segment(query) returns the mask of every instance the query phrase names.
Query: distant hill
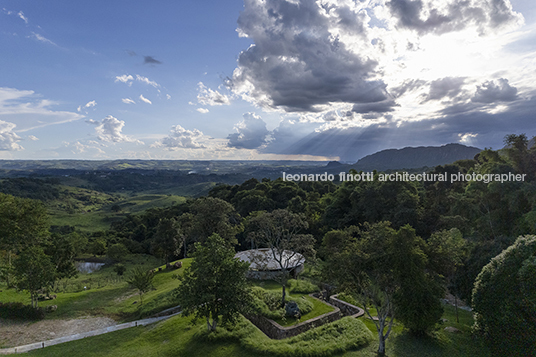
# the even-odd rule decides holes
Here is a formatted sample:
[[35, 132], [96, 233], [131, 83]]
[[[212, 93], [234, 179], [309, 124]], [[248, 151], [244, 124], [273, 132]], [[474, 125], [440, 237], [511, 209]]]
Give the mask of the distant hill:
[[355, 165], [357, 169], [366, 171], [375, 169], [380, 171], [385, 170], [408, 169], [426, 167], [433, 167], [452, 163], [458, 160], [471, 159], [482, 150], [477, 148], [454, 143], [438, 147], [408, 147], [401, 149], [393, 149], [383, 150], [360, 159]]

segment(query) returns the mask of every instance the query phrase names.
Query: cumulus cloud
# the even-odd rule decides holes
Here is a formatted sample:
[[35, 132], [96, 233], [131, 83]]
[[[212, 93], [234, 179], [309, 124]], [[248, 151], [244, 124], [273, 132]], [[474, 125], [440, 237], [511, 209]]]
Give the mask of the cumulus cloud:
[[522, 15], [513, 11], [509, 0], [481, 0], [467, 1], [447, 0], [443, 1], [431, 0], [393, 0], [385, 2], [398, 28], [413, 30], [422, 35], [428, 33], [440, 34], [463, 30], [469, 27], [475, 27], [480, 34], [484, 35], [497, 30], [519, 24], [523, 22]]
[[132, 82], [134, 79], [135, 78], [131, 75], [124, 74], [126, 75], [116, 76], [115, 78], [115, 82], [120, 82], [128, 84], [129, 86], [132, 85], [132, 84], [131, 80]]
[[19, 18], [23, 20], [27, 25], [28, 23], [28, 18], [23, 15], [25, 14], [21, 11], [19, 11], [18, 14], [17, 14]]
[[39, 140], [36, 136], [32, 135], [28, 135], [30, 136], [26, 137], [30, 140], [34, 141], [38, 141]]
[[474, 140], [472, 140], [478, 136], [478, 134], [470, 133], [459, 133], [458, 135], [460, 139], [459, 142], [466, 145], [472, 145]]
[[96, 157], [105, 157], [105, 151], [101, 149], [102, 145], [94, 141], [83, 142], [81, 141], [68, 142], [64, 141], [62, 144], [62, 147], [55, 149], [56, 150], [64, 152], [66, 151], [71, 154], [79, 155], [80, 154], [90, 154]]
[[506, 102], [513, 101], [517, 99], [517, 88], [510, 86], [508, 80], [503, 78], [498, 79], [484, 82], [483, 84], [478, 86], [475, 94], [471, 100], [474, 102], [481, 103]]
[[205, 114], [209, 112], [209, 110], [205, 108], [197, 108], [196, 111], [201, 112], [199, 113]]
[[171, 129], [170, 133], [164, 138], [160, 140], [155, 142], [151, 147], [163, 147], [169, 150], [176, 150], [186, 148], [192, 149], [196, 149], [205, 148], [205, 146], [199, 142], [208, 139], [202, 132], [197, 129], [192, 130], [188, 130], [179, 125], [174, 125]]
[[148, 78], [143, 76], [137, 75], [136, 76], [136, 80], [149, 85], [154, 86], [152, 87], [157, 88], [160, 86], [157, 82], [149, 80]]
[[[340, 0], [337, 5], [322, 5], [318, 2], [299, 0], [289, 2], [285, 0], [269, 0], [261, 2], [252, 0], [245, 0], [245, 7], [238, 20], [239, 35], [253, 39], [254, 44], [240, 54], [237, 67], [228, 83], [232, 90], [246, 99], [264, 107], [283, 109], [288, 112], [307, 112], [322, 111], [332, 103], [360, 104], [381, 102], [387, 99], [386, 85], [382, 80], [373, 78], [377, 73], [378, 62], [372, 56], [370, 40], [366, 41], [369, 16], [365, 12], [360, 10], [357, 5], [351, 7]], [[340, 39], [347, 34], [354, 36], [353, 41], [344, 42]]]
[[227, 144], [231, 147], [249, 149], [254, 149], [259, 147], [264, 144], [269, 132], [266, 127], [266, 123], [259, 116], [254, 113], [245, 113], [243, 116], [243, 120], [234, 126], [236, 133], [228, 134], [229, 144]]
[[140, 94], [139, 99], [148, 104], [152, 104], [152, 102], [148, 99], [144, 97], [144, 96]]
[[122, 130], [125, 125], [125, 122], [114, 117], [109, 115], [101, 121], [96, 121], [91, 119], [85, 121], [90, 124], [96, 125], [95, 130], [97, 134], [98, 139], [107, 142], [113, 142], [117, 143], [122, 142], [133, 142], [143, 144], [143, 142], [132, 138], [122, 133]]
[[0, 150], [7, 151], [14, 151], [23, 150], [23, 147], [16, 143], [21, 140], [21, 137], [16, 134], [13, 130], [16, 126], [14, 123], [7, 122], [0, 120]]
[[162, 62], [158, 60], [151, 56], [144, 56], [144, 64], [161, 64]]
[[205, 105], [211, 106], [222, 105], [229, 105], [230, 101], [227, 96], [219, 92], [206, 87], [202, 82], [198, 82], [198, 92], [197, 99], [200, 104]]
[[82, 105], [77, 108], [77, 111], [80, 112], [81, 112], [82, 109], [86, 108], [95, 107], [97, 104], [95, 100], [93, 100], [89, 102], [82, 106]]
[[462, 87], [465, 81], [465, 78], [457, 77], [447, 77], [432, 81], [430, 84], [430, 89], [428, 94], [426, 100], [439, 100], [445, 98], [443, 97], [453, 98], [462, 92]]
[[131, 100], [133, 99], [127, 98], [122, 98], [122, 102], [126, 104], [136, 104], [135, 101]]

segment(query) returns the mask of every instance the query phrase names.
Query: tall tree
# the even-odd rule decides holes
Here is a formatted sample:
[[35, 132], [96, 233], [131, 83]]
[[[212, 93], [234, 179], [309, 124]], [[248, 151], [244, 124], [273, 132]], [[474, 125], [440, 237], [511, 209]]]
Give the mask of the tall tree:
[[17, 254], [27, 247], [43, 243], [48, 238], [48, 216], [45, 206], [39, 201], [30, 199], [26, 199], [0, 193], [0, 249], [7, 251], [7, 274], [5, 278], [9, 287], [10, 284], [9, 277], [9, 273], [12, 269], [12, 258], [13, 254]]
[[202, 244], [197, 242], [191, 266], [186, 269], [183, 275], [179, 276], [180, 285], [175, 292], [185, 315], [194, 315], [195, 319], [202, 318], [206, 319], [208, 331], [216, 331], [220, 314], [223, 324], [234, 322], [240, 313], [244, 311], [252, 300], [246, 277], [249, 264], [234, 258], [235, 252], [218, 234], [213, 234]]
[[394, 304], [396, 317], [413, 333], [419, 335], [425, 334], [440, 320], [443, 310], [440, 300], [445, 294], [444, 288], [428, 269], [428, 258], [425, 252], [425, 242], [415, 234], [415, 230], [411, 226], [407, 225], [399, 229], [388, 247], [390, 252], [392, 266], [399, 286], [394, 295]]
[[473, 292], [472, 305], [475, 316], [474, 330], [484, 336], [499, 356], [510, 355], [528, 356], [533, 355], [536, 348], [536, 236], [520, 236], [514, 244], [492, 259], [482, 270], [476, 279]]
[[432, 271], [439, 275], [444, 281], [445, 285], [455, 297], [456, 317], [459, 323], [458, 312], [458, 297], [459, 291], [455, 279], [455, 274], [463, 265], [468, 254], [467, 243], [458, 229], [454, 228], [449, 230], [444, 230], [433, 233], [426, 243], [426, 253], [429, 259], [429, 265]]
[[183, 214], [180, 218], [181, 225], [187, 238], [185, 244], [199, 242], [203, 243], [209, 236], [215, 233], [219, 235], [229, 244], [237, 244], [236, 234], [243, 230], [242, 219], [231, 204], [219, 198], [207, 197], [202, 197], [195, 200], [190, 207], [190, 212]]
[[505, 150], [509, 160], [512, 164], [515, 170], [519, 173], [528, 175], [528, 179], [531, 180], [535, 178], [536, 170], [536, 148], [529, 148], [529, 140], [525, 134], [510, 134], [504, 137], [504, 142], [506, 146]]
[[78, 250], [76, 239], [80, 235], [73, 233], [67, 235], [57, 234], [52, 234], [50, 244], [45, 249], [45, 253], [50, 256], [55, 269], [55, 281], [59, 279], [73, 277], [77, 275], [74, 258], [75, 258]]
[[367, 315], [371, 318], [370, 307], [374, 307], [377, 312], [377, 319], [372, 319], [377, 329], [379, 340], [378, 354], [384, 354], [386, 341], [390, 334], [395, 316], [414, 332], [425, 330], [436, 322], [441, 314], [439, 297], [442, 291], [441, 287], [427, 272], [427, 258], [423, 250], [424, 241], [415, 235], [415, 231], [408, 225], [394, 231], [389, 222], [379, 222], [373, 224], [365, 223], [362, 229], [351, 227], [342, 231], [333, 231], [324, 237], [323, 250], [327, 257], [328, 274], [339, 287], [355, 296], [362, 305]]
[[178, 254], [183, 241], [184, 241], [184, 237], [181, 233], [179, 224], [175, 219], [163, 218], [159, 222], [156, 228], [156, 232], [153, 237], [153, 240], [151, 244], [151, 249], [154, 255], [163, 258], [166, 264], [175, 256]]
[[[345, 290], [355, 296], [362, 305], [366, 313], [373, 321], [377, 330], [379, 341], [378, 354], [383, 355], [385, 351], [385, 344], [390, 334], [395, 315], [394, 313], [393, 296], [398, 286], [396, 275], [391, 263], [390, 243], [394, 238], [396, 231], [390, 227], [390, 222], [381, 222], [374, 224], [365, 224], [363, 230], [352, 227], [353, 232], [352, 236], [348, 231], [326, 234], [322, 245], [327, 255], [327, 264], [331, 270], [331, 277], [341, 290]], [[370, 310], [371, 305], [377, 310], [377, 319], [372, 318]]]
[[51, 261], [49, 256], [46, 255], [41, 247], [35, 246], [31, 246], [24, 249], [17, 258], [14, 263], [14, 268], [16, 283], [16, 287], [20, 290], [27, 290], [30, 294], [32, 307], [37, 308], [38, 300], [37, 298], [40, 291], [41, 290], [48, 287], [53, 283], [55, 276], [54, 266]]
[[253, 240], [260, 247], [265, 247], [270, 249], [269, 255], [277, 264], [279, 268], [279, 273], [275, 278], [282, 287], [282, 307], [285, 304], [286, 284], [289, 278], [291, 270], [296, 266], [296, 260], [300, 254], [306, 257], [313, 258], [315, 254], [314, 245], [315, 241], [313, 236], [309, 234], [299, 234], [309, 226], [303, 216], [299, 214], [292, 213], [285, 209], [279, 209], [272, 212], [265, 212], [254, 217], [248, 223], [248, 229]]

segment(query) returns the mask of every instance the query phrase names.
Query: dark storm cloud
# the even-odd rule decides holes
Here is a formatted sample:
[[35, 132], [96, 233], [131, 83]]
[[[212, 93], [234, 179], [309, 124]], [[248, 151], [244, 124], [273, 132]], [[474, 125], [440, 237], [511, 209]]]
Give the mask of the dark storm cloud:
[[354, 104], [352, 111], [356, 113], [362, 113], [360, 114], [369, 113], [383, 113], [393, 111], [395, 106], [400, 106], [393, 100], [388, 99], [378, 102], [359, 104]]
[[410, 92], [420, 88], [428, 83], [424, 80], [414, 79], [410, 79], [412, 80], [407, 80], [403, 82], [400, 86], [394, 87], [389, 90], [389, 93], [395, 98], [397, 98], [401, 96], [407, 92]]
[[309, 111], [313, 112], [323, 110], [320, 106], [332, 103], [361, 103], [380, 102], [387, 99], [384, 81], [370, 79], [376, 68], [378, 63], [365, 54], [359, 55], [351, 51], [328, 31], [330, 26], [336, 26], [359, 35], [366, 32], [365, 15], [356, 13], [345, 7], [321, 7], [314, 1], [300, 0], [295, 3], [282, 0], [269, 0], [262, 2], [251, 0], [245, 0], [245, 7], [238, 20], [239, 33], [246, 35], [256, 43], [239, 55], [238, 66], [228, 84], [235, 92], [247, 94], [255, 103], [266, 107], [281, 108], [289, 112]]
[[144, 64], [161, 64], [162, 62], [158, 60], [151, 56], [144, 56]]
[[397, 27], [413, 30], [420, 34], [433, 33], [439, 34], [462, 30], [470, 26], [476, 26], [481, 35], [488, 33], [500, 28], [522, 21], [522, 15], [513, 11], [509, 0], [492, 0], [458, 1], [439, 2], [434, 0], [392, 0], [385, 3], [396, 20]]
[[503, 78], [498, 79], [484, 82], [482, 85], [478, 86], [476, 92], [474, 96], [471, 100], [474, 102], [480, 103], [507, 102], [513, 101], [517, 99], [517, 89], [509, 85], [508, 80]]
[[243, 120], [235, 126], [236, 133], [229, 134], [227, 138], [229, 139], [228, 146], [238, 148], [253, 149], [257, 148], [265, 143], [265, 140], [269, 132], [266, 128], [266, 123], [258, 116], [253, 113], [245, 113], [243, 116]]
[[533, 114], [536, 110], [536, 92], [532, 100], [513, 102], [506, 111], [495, 114], [476, 111], [461, 111], [435, 119], [402, 122], [392, 121], [374, 124], [364, 127], [337, 128], [315, 131], [308, 128], [308, 134], [298, 128], [301, 124], [288, 125], [278, 128], [278, 133], [262, 152], [273, 153], [331, 156], [339, 156], [342, 161], [355, 161], [364, 156], [388, 148], [401, 148], [409, 146], [438, 146], [450, 143], [457, 143], [468, 144], [462, 140], [465, 134], [471, 134], [471, 146], [475, 146], [480, 148], [489, 147], [496, 149], [502, 148], [504, 136], [513, 133], [526, 133], [529, 138], [536, 135], [536, 120]]
[[442, 99], [446, 97], [450, 98], [454, 98], [462, 92], [462, 87], [464, 83], [465, 79], [460, 77], [446, 77], [441, 79], [435, 80], [430, 83], [430, 90], [426, 100], [438, 100]]

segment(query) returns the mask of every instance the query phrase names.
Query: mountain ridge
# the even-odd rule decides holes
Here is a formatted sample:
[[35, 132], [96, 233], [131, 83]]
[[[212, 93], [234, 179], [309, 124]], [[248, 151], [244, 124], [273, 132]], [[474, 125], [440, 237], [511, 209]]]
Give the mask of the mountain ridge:
[[386, 170], [409, 169], [425, 167], [433, 167], [452, 163], [459, 160], [470, 159], [483, 150], [478, 148], [455, 143], [451, 143], [440, 146], [430, 146], [408, 147], [400, 149], [386, 149], [364, 157], [357, 161], [354, 166], [361, 170]]

